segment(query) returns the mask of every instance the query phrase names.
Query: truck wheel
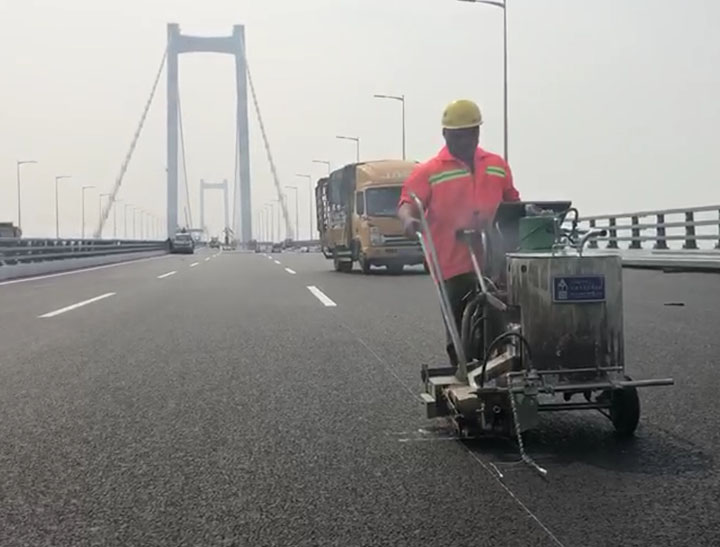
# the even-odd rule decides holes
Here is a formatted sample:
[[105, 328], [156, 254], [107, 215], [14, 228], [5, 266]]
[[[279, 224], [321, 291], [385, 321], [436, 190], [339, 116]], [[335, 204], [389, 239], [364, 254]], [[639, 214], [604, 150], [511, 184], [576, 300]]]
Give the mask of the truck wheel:
[[615, 428], [617, 434], [622, 437], [631, 437], [634, 433], [638, 425], [640, 414], [640, 403], [636, 387], [624, 387], [612, 391], [611, 395], [610, 418]]
[[333, 263], [334, 269], [337, 273], [342, 271], [342, 263], [337, 256], [333, 256]]
[[360, 253], [359, 258], [359, 263], [362, 273], [366, 275], [369, 275], [371, 271], [371, 264], [364, 253]]
[[339, 271], [343, 273], [349, 273], [352, 271], [353, 267], [353, 262], [351, 261], [344, 261], [340, 262], [340, 269]]
[[430, 273], [430, 269], [428, 264], [426, 260], [423, 260], [423, 265], [424, 271], [427, 275], [428, 274]]

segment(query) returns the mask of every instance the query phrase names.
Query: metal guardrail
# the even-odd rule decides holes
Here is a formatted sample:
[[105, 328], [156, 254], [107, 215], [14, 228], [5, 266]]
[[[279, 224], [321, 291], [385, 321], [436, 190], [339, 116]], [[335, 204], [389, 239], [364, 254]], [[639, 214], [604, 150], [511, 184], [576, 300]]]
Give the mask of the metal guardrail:
[[151, 251], [160, 251], [168, 248], [166, 241], [109, 240], [81, 239], [30, 239], [0, 238], [0, 266], [22, 264], [58, 260]]
[[[619, 242], [629, 242], [627, 250], [642, 250], [644, 242], [653, 242], [652, 248], [656, 250], [670, 250], [669, 241], [683, 241], [682, 250], [692, 251], [699, 250], [698, 242], [706, 241], [715, 242], [714, 249], [720, 249], [720, 205], [708, 206], [648, 211], [581, 217], [580, 222], [590, 228], [598, 228], [607, 230], [608, 235], [591, 240], [588, 244], [588, 248], [599, 248], [598, 241], [607, 241], [606, 249], [620, 249]], [[681, 233], [668, 233], [678, 229]], [[653, 231], [649, 236], [646, 231]], [[676, 221], [673, 217], [680, 217]]]

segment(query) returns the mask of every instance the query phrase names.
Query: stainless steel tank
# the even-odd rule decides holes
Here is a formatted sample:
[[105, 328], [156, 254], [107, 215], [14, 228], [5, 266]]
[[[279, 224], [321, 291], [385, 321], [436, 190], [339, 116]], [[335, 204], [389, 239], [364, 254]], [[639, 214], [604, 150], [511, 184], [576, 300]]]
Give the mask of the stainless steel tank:
[[515, 253], [509, 255], [507, 264], [508, 282], [508, 305], [520, 307], [522, 333], [531, 347], [534, 367], [538, 370], [552, 370], [624, 366], [622, 275], [621, 259], [614, 255], [598, 255], [584, 256], [544, 253]]

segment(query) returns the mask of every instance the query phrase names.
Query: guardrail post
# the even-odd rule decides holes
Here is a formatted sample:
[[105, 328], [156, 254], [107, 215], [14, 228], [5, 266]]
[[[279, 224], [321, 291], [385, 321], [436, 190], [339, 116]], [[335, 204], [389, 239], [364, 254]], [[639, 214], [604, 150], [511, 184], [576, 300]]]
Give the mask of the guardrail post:
[[[596, 238], [590, 238], [590, 239], [587, 244], [588, 249], [589, 248], [596, 249], [598, 248], [598, 244]], [[595, 229], [596, 227], [596, 221], [594, 220], [589, 220], [590, 230]], [[720, 246], [720, 241], [719, 244]]]
[[665, 238], [666, 234], [666, 230], [664, 225], [665, 221], [665, 214], [657, 214], [657, 226], [656, 230], [657, 238], [655, 244], [653, 248], [663, 250], [668, 249], [667, 242]]
[[632, 216], [631, 218], [632, 226], [631, 230], [632, 236], [632, 240], [629, 249], [641, 249], [642, 247], [640, 237], [640, 229], [636, 227], [639, 223], [639, 216]]
[[685, 213], [686, 221], [688, 224], [686, 227], [686, 240], [683, 246], [683, 249], [697, 249], [697, 243], [695, 238], [694, 213], [690, 211]]
[[617, 232], [615, 228], [616, 224], [616, 219], [612, 216], [609, 220], [609, 239], [607, 247], [609, 249], [618, 249]]

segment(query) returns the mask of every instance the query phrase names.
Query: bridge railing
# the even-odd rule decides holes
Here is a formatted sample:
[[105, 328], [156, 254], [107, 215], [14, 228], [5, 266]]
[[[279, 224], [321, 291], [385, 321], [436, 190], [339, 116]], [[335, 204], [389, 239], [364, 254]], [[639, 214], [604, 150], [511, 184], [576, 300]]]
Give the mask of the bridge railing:
[[[720, 250], [720, 205], [648, 211], [581, 217], [580, 221], [583, 228], [599, 228], [607, 230], [607, 236], [588, 242], [588, 248], [600, 248], [599, 242], [606, 242], [605, 249], [621, 249], [621, 243], [627, 243], [626, 250], [650, 249], [655, 250], [699, 251], [713, 249]], [[671, 247], [670, 242], [682, 242], [681, 249]]]
[[154, 251], [159, 251], [167, 248], [167, 243], [162, 241], [112, 240], [77, 239], [30, 239], [0, 238], [0, 266], [68, 259]]

